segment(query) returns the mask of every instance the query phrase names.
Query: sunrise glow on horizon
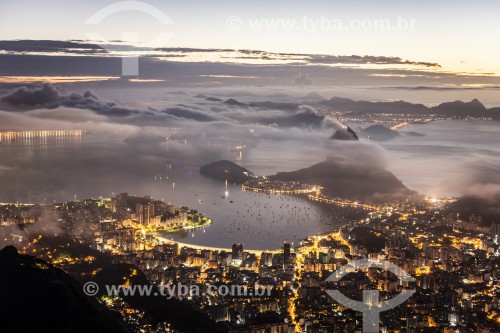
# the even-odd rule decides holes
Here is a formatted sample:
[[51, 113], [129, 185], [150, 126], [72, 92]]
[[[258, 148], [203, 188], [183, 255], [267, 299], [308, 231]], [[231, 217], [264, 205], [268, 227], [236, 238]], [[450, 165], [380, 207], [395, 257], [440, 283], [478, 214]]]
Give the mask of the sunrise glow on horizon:
[[[30, 1], [19, 2], [11, 1], [1, 2], [0, 9], [3, 13], [22, 13], [22, 20], [14, 15], [5, 15], [0, 22], [0, 39], [87, 40], [86, 33], [96, 31], [108, 40], [128, 40], [125, 33], [134, 32], [140, 45], [144, 45], [163, 31], [173, 34], [162, 46], [167, 47], [213, 48], [260, 50], [277, 53], [347, 55], [395, 56], [406, 60], [439, 63], [445, 71], [460, 73], [462, 72], [488, 75], [500, 73], [500, 66], [497, 60], [500, 55], [500, 45], [490, 38], [500, 31], [500, 22], [496, 18], [500, 5], [497, 1], [461, 2], [445, 1], [421, 1], [417, 3], [386, 1], [377, 2], [367, 1], [342, 2], [338, 1], [323, 2], [318, 0], [306, 3], [294, 2], [295, 6], [287, 9], [287, 2], [283, 1], [242, 3], [225, 1], [207, 2], [200, 1], [168, 2], [156, 0], [145, 2], [165, 14], [172, 21], [165, 25], [145, 13], [126, 11], [110, 15], [94, 26], [85, 25], [86, 20], [100, 10], [116, 2], [110, 1], [91, 1], [79, 2], [53, 1], [48, 2]], [[386, 27], [377, 26], [377, 22], [385, 22], [390, 25]], [[52, 6], [58, 6], [55, 12]]]

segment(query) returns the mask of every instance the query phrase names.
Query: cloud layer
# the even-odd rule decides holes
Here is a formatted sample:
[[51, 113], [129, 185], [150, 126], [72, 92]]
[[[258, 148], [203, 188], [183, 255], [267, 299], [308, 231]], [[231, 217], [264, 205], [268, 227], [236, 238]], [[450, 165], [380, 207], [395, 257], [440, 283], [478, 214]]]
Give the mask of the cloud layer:
[[[10, 156], [15, 150], [16, 141], [2, 147], [9, 158], [0, 164], [0, 177], [10, 180], [2, 188], [0, 196], [6, 198], [22, 189], [31, 197], [38, 197], [48, 192], [58, 197], [67, 196], [71, 197], [70, 193], [94, 193], [124, 190], [137, 187], [145, 175], [160, 174], [166, 160], [198, 167], [205, 163], [224, 158], [231, 158], [238, 149], [247, 154], [264, 143], [279, 151], [290, 155], [307, 153], [312, 159], [308, 164], [333, 156], [344, 163], [360, 163], [379, 166], [384, 165], [381, 148], [371, 143], [333, 142], [329, 139], [333, 133], [345, 127], [333, 119], [318, 115], [314, 108], [300, 103], [258, 102], [232, 102], [228, 99], [188, 98], [188, 102], [166, 107], [136, 107], [124, 106], [117, 102], [104, 100], [92, 91], [68, 93], [56, 86], [45, 84], [17, 88], [0, 98], [0, 128], [14, 130], [82, 129], [92, 133], [85, 136], [84, 141], [93, 142], [94, 149], [88, 150], [85, 145], [77, 145], [71, 153], [73, 157], [69, 160], [66, 152], [56, 152], [46, 155], [20, 150], [18, 154]], [[288, 170], [286, 165], [280, 168], [275, 171]]]

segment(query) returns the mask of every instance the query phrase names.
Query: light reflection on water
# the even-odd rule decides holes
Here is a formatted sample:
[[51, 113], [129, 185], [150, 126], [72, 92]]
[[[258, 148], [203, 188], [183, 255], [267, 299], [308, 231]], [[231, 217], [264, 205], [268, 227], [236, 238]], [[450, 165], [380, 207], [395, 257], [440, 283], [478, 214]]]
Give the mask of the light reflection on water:
[[[165, 197], [180, 202], [205, 214], [213, 219], [214, 223], [204, 228], [165, 235], [166, 238], [188, 243], [217, 247], [230, 247], [232, 243], [239, 242], [252, 249], [273, 249], [279, 247], [286, 240], [297, 242], [307, 236], [333, 229], [335, 222], [330, 220], [329, 215], [325, 210], [301, 197], [262, 194], [242, 190], [236, 185], [228, 185], [228, 197], [224, 197], [226, 189], [222, 182], [213, 181], [198, 174], [193, 174], [191, 180], [180, 185], [177, 181], [174, 189], [166, 184]], [[160, 188], [157, 197], [162, 194]]]

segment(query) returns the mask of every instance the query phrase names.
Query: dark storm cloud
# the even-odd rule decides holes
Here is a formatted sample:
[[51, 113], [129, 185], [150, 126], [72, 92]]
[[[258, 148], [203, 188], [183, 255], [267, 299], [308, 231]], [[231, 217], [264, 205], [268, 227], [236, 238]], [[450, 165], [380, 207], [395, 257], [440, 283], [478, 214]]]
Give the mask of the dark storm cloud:
[[7, 110], [14, 111], [25, 111], [37, 108], [53, 109], [62, 107], [91, 110], [97, 114], [109, 117], [110, 122], [139, 125], [143, 125], [151, 122], [160, 121], [161, 123], [182, 119], [180, 118], [202, 121], [212, 121], [217, 119], [199, 111], [181, 107], [175, 108], [167, 108], [163, 110], [158, 110], [154, 108], [149, 108], [141, 109], [125, 107], [113, 101], [104, 101], [91, 90], [88, 90], [83, 93], [75, 93], [65, 94], [59, 89], [51, 84], [47, 83], [40, 86], [23, 86], [0, 98], [1, 103], [0, 106]]
[[138, 111], [122, 107], [114, 102], [106, 102], [102, 100], [91, 90], [86, 91], [82, 94], [76, 93], [65, 95], [52, 84], [47, 83], [40, 86], [31, 86], [33, 87], [24, 86], [16, 89], [12, 92], [0, 98], [0, 101], [5, 103], [10, 106], [25, 109], [40, 107], [45, 108], [70, 107], [82, 109], [89, 109], [101, 114], [112, 116], [127, 116]]
[[55, 105], [58, 106], [61, 96], [60, 92], [54, 87], [50, 84], [45, 84], [41, 87], [28, 87], [24, 86], [17, 89], [7, 95], [2, 97], [0, 100], [1, 101], [14, 106], [41, 106], [57, 104]]

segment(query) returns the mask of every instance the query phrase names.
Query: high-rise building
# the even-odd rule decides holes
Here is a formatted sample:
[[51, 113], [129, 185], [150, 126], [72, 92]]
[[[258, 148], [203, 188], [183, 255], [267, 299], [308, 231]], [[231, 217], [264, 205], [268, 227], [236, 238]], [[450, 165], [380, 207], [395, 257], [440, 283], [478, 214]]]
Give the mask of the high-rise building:
[[179, 216], [181, 225], [182, 224], [184, 224], [188, 222], [188, 212], [185, 210], [179, 210]]
[[243, 244], [240, 244], [236, 243], [232, 245], [232, 259], [235, 260], [241, 260], [243, 256]]
[[268, 252], [264, 252], [261, 254], [261, 258], [260, 265], [263, 266], [271, 266], [272, 264], [272, 257], [273, 257], [272, 253]]
[[100, 220], [100, 229], [101, 233], [106, 232], [114, 232], [116, 228], [116, 223], [117, 221], [113, 219], [102, 219], [104, 220]]
[[151, 219], [154, 215], [154, 205], [153, 203], [149, 203], [145, 205], [144, 204], [143, 213], [143, 224], [146, 225], [150, 225]]
[[176, 213], [176, 209], [175, 206], [171, 205], [166, 205], [166, 207], [165, 208], [168, 213], [172, 214], [172, 215]]
[[135, 250], [136, 249], [135, 238], [135, 234], [136, 230], [132, 228], [124, 228], [122, 229], [117, 229], [116, 232], [116, 246], [120, 248], [125, 251], [130, 252]]
[[284, 252], [284, 260], [286, 261], [290, 258], [291, 252], [291, 245], [289, 241], [285, 241], [284, 244], [283, 248]]
[[144, 224], [144, 207], [143, 205], [138, 203], [135, 207], [135, 218], [139, 224]]
[[106, 246], [113, 244], [115, 239], [116, 231], [116, 220], [110, 219], [100, 220], [100, 225], [101, 241], [100, 248], [103, 252], [106, 248]]
[[490, 234], [491, 238], [495, 244], [499, 244], [500, 242], [500, 223], [497, 223], [493, 222], [491, 226], [491, 229]]
[[135, 218], [137, 222], [143, 225], [147, 226], [153, 224], [152, 222], [153, 222], [151, 218], [155, 216], [154, 211], [155, 211], [153, 203], [141, 204], [137, 203], [139, 204], [136, 204], [135, 213]]
[[119, 193], [111, 200], [112, 210], [114, 212], [120, 212], [126, 210], [127, 207], [128, 193]]

